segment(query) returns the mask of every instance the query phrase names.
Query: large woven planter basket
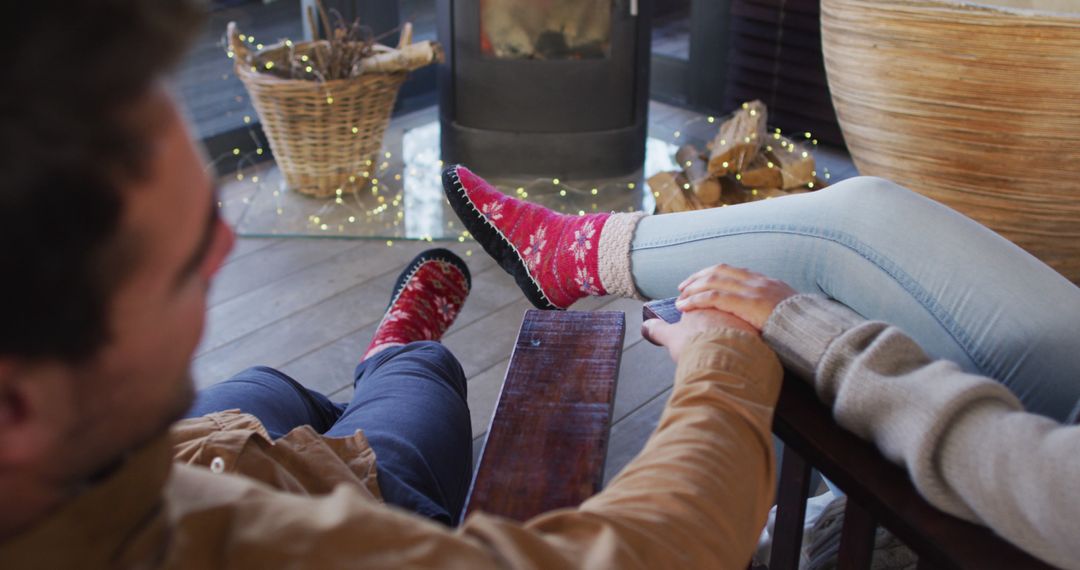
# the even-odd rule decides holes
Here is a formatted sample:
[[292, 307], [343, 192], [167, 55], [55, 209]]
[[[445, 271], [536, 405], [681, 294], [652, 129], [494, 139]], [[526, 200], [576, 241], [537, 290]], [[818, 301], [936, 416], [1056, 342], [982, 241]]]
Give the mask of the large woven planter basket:
[[[248, 49], [234, 27], [229, 35], [230, 48], [234, 52], [235, 72], [248, 91], [278, 165], [290, 189], [318, 197], [329, 197], [367, 183], [376, 154], [381, 150], [383, 137], [400, 87], [406, 78], [407, 72], [372, 72], [350, 79], [315, 81], [282, 78], [256, 70], [246, 64]], [[288, 65], [289, 47], [279, 43], [260, 52], [260, 61], [272, 61], [281, 66]], [[293, 47], [296, 53], [311, 52], [314, 42], [302, 42]]]
[[844, 139], [860, 173], [889, 178], [948, 205], [983, 223], [1032, 253], [1076, 283], [1080, 283], [1080, 5], [1070, 0], [989, 0], [1014, 6], [987, 7], [942, 0], [822, 0], [823, 48], [829, 85]]

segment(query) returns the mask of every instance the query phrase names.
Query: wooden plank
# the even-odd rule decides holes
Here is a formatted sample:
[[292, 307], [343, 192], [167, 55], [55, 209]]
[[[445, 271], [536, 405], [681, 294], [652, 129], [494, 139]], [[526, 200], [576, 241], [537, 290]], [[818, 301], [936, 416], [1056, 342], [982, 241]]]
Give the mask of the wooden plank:
[[670, 387], [657, 394], [647, 402], [613, 424], [605, 466], [604, 481], [605, 486], [622, 471], [624, 467], [638, 455], [655, 429], [670, 397], [671, 389]]
[[846, 504], [837, 564], [838, 570], [865, 570], [870, 568], [873, 557], [874, 543], [877, 526], [871, 515], [856, 502], [849, 499]]
[[[360, 286], [374, 289], [376, 301], [372, 301], [372, 307], [378, 309], [377, 314], [365, 321], [356, 319], [334, 331], [338, 336], [323, 344], [310, 343], [302, 353], [290, 348], [287, 352], [288, 358], [277, 366], [309, 388], [325, 393], [339, 390], [352, 382], [354, 369], [361, 353], [373, 337], [390, 295], [390, 289], [370, 284]], [[510, 288], [505, 288], [501, 276], [505, 273], [493, 264], [486, 270], [473, 275], [473, 290], [462, 311], [442, 340], [456, 355], [463, 354], [470, 344], [499, 336], [513, 338], [520, 319], [515, 317], [512, 323], [496, 325], [489, 321], [478, 324], [493, 313], [521, 298], [520, 292], [510, 279]], [[500, 354], [491, 355], [491, 360], [478, 369], [470, 368], [467, 372], [468, 378], [509, 355], [510, 347]], [[303, 318], [303, 314], [310, 311], [324, 311], [321, 305], [306, 310], [291, 318]], [[262, 348], [258, 348], [260, 354], [275, 357]], [[265, 333], [270, 339], [276, 333], [272, 330]], [[272, 326], [274, 330], [283, 326], [285, 322]], [[234, 345], [228, 345], [221, 350], [228, 350]], [[362, 295], [351, 291], [346, 295]], [[339, 304], [335, 298], [327, 302]], [[261, 330], [249, 336], [261, 335]], [[244, 343], [246, 336], [236, 343]], [[323, 331], [328, 331], [324, 322]]]
[[[279, 367], [291, 360], [333, 342], [355, 330], [368, 326], [374, 327], [381, 318], [397, 275], [397, 271], [391, 271], [353, 287], [300, 311], [295, 312], [196, 357], [192, 363], [192, 372], [198, 386], [202, 387], [224, 379], [247, 367], [256, 364]], [[310, 378], [296, 378], [306, 385], [325, 387], [318, 380]], [[352, 359], [354, 367], [363, 346], [356, 346]]]
[[201, 354], [222, 346], [243, 336], [305, 309], [377, 276], [384, 275], [397, 267], [402, 267], [416, 253], [412, 248], [376, 246], [372, 244], [368, 247], [356, 247], [311, 266], [306, 270], [258, 288], [210, 308], [207, 313], [207, 326], [202, 343], [195, 354]]
[[[276, 281], [269, 283], [210, 308], [207, 317], [207, 330], [196, 354], [207, 352], [297, 312], [304, 310], [370, 279], [398, 271], [419, 252], [433, 246], [424, 242], [403, 242], [389, 248], [379, 242], [362, 241], [340, 253]], [[476, 245], [456, 243], [441, 245], [459, 253]], [[476, 262], [485, 264], [490, 262], [478, 258]], [[389, 286], [386, 290], [386, 299], [390, 294]]]
[[773, 535], [773, 541], [769, 565], [771, 570], [797, 570], [799, 565], [811, 469], [809, 463], [790, 446], [785, 446], [782, 458], [777, 505], [776, 520]]
[[485, 435], [497, 406], [503, 382], [509, 367], [510, 359], [506, 358], [478, 374], [469, 377], [467, 400], [471, 416], [472, 432], [474, 437]]
[[[445, 337], [443, 343], [455, 354], [468, 377], [485, 370], [511, 353], [515, 345], [516, 332], [524, 314], [533, 306], [518, 292], [518, 300], [493, 312], [471, 325], [468, 333], [463, 332]], [[588, 310], [604, 304], [604, 298], [591, 297], [584, 299], [579, 303], [574, 305], [575, 310]]]
[[[286, 372], [308, 387], [324, 392], [335, 391], [351, 381], [352, 370], [383, 314], [397, 276], [411, 257], [429, 245], [417, 243], [401, 246], [403, 251], [395, 253], [407, 260], [371, 279], [359, 279], [353, 286], [322, 300], [317, 300], [320, 283], [303, 270], [272, 285], [286, 297], [300, 298], [305, 291], [315, 290], [316, 302], [295, 312], [276, 315], [271, 311], [256, 316], [265, 324], [211, 349], [201, 351], [193, 362], [193, 374], [199, 387], [215, 383], [242, 369], [255, 364], [282, 367], [310, 353], [334, 345], [326, 354], [321, 354], [300, 366], [287, 366]], [[521, 297], [517, 289], [500, 291], [500, 283], [493, 287], [485, 280], [474, 280], [474, 291], [481, 294], [473, 297], [450, 331], [482, 316], [485, 311], [469, 311], [470, 303], [485, 305], [484, 298], [509, 299], [512, 294]], [[389, 248], [369, 242], [358, 242], [347, 240], [316, 240], [346, 244], [361, 250], [356, 255], [377, 258], [379, 253]], [[471, 272], [482, 274], [489, 271], [501, 272], [487, 256], [467, 257]], [[453, 250], [465, 250], [467, 244], [455, 244], [448, 247]], [[224, 273], [251, 267], [226, 268]]]
[[613, 416], [618, 421], [653, 398], [659, 393], [673, 385], [675, 366], [666, 349], [641, 341], [625, 351], [623, 357], [623, 365], [619, 380], [619, 389], [615, 400]]
[[[664, 367], [659, 374], [655, 374], [649, 369], [641, 370], [634, 366], [635, 356], [630, 357], [630, 363], [620, 368], [613, 423], [617, 423], [621, 419], [620, 406], [635, 406], [663, 391], [671, 384], [674, 366], [667, 357], [657, 359], [655, 353], [650, 359]], [[468, 375], [468, 400], [472, 418], [474, 436], [484, 435], [496, 407], [502, 382], [509, 364], [508, 357], [479, 372]], [[606, 311], [627, 311], [626, 331], [623, 344], [624, 348], [623, 363], [628, 363], [626, 348], [634, 346], [641, 341], [640, 324], [637, 313], [641, 302], [631, 299], [594, 299], [588, 305], [603, 301], [609, 301], [599, 307]], [[460, 336], [469, 342], [486, 341], [496, 337], [514, 338], [520, 318], [509, 331], [501, 324], [498, 330], [492, 330], [490, 321], [478, 326], [478, 330], [467, 328], [455, 332], [450, 340], [452, 345], [461, 348], [457, 340]], [[628, 394], [634, 392], [647, 395], [644, 399], [638, 394]], [[582, 307], [584, 303], [575, 306]]]
[[625, 315], [617, 312], [564, 312], [529, 310], [523, 322], [480, 462], [464, 514], [482, 510], [518, 520], [524, 520], [556, 508], [575, 506], [599, 490], [602, 482], [603, 464], [625, 326]]
[[239, 259], [268, 247], [272, 246], [281, 242], [281, 238], [245, 238], [241, 237], [237, 239], [232, 250], [226, 258], [222, 265], [223, 269]]
[[[361, 242], [341, 240], [311, 240], [307, 239], [269, 240], [251, 240], [255, 243], [268, 241], [277, 243], [230, 261], [214, 279], [207, 305], [211, 307], [300, 271], [314, 264], [361, 245]], [[250, 238], [245, 238], [240, 241], [247, 242]]]

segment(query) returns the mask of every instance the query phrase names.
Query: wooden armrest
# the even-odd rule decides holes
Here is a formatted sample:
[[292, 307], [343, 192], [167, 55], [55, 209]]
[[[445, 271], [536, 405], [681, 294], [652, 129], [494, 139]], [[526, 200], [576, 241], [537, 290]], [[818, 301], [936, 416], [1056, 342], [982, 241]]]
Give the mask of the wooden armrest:
[[525, 314], [464, 510], [463, 518], [473, 511], [482, 511], [522, 521], [557, 508], [576, 506], [600, 490], [625, 329], [625, 314], [621, 312], [529, 311]]
[[829, 409], [819, 402], [812, 388], [806, 382], [787, 373], [775, 413], [773, 430], [776, 435], [838, 486], [876, 521], [892, 532], [920, 556], [920, 560], [937, 567], [1043, 569], [1052, 567], [1036, 559], [999, 537], [990, 529], [951, 516], [933, 507], [918, 494], [905, 471], [882, 456], [874, 446], [836, 424]]
[[[875, 446], [839, 426], [832, 417], [830, 409], [819, 401], [811, 386], [791, 373], [786, 373], [774, 416], [773, 431], [785, 444], [778, 502], [772, 565], [773, 570], [797, 567], [810, 465], [816, 468], [847, 494], [849, 503], [841, 543], [841, 567], [868, 567], [874, 527], [880, 523], [920, 556], [919, 568], [1009, 568], [1046, 569], [1051, 567], [1007, 542], [986, 527], [961, 520], [936, 509], [920, 496], [905, 471], [882, 456]], [[643, 309], [644, 318], [662, 318], [669, 322], [677, 322], [678, 313], [672, 298], [648, 303]], [[847, 556], [861, 563], [847, 566], [843, 560]]]

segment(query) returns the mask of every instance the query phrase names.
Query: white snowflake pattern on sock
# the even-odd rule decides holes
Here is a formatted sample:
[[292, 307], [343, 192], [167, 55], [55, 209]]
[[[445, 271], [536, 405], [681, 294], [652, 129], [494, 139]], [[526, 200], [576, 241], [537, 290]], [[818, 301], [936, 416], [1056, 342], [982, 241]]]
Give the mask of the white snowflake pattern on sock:
[[599, 295], [600, 291], [596, 286], [593, 278], [585, 266], [578, 266], [575, 281], [581, 291], [587, 295]]
[[456, 315], [456, 308], [444, 297], [435, 297], [435, 306], [440, 317], [443, 321], [448, 323], [452, 321]]
[[522, 251], [522, 255], [530, 272], [535, 273], [541, 261], [543, 250], [546, 245], [546, 226], [540, 226], [534, 233], [529, 236], [529, 245]]
[[586, 254], [592, 247], [591, 240], [595, 233], [595, 229], [591, 220], [586, 220], [579, 229], [574, 230], [574, 237], [569, 246], [569, 250], [573, 255], [575, 260], [579, 262], [584, 261]]
[[394, 309], [388, 313], [385, 317], [384, 321], [388, 323], [397, 321], [408, 318], [410, 315], [407, 311], [399, 309]]
[[501, 219], [503, 215], [501, 211], [503, 207], [502, 203], [497, 201], [493, 201], [482, 205], [481, 208], [481, 214], [490, 222], [492, 222]]

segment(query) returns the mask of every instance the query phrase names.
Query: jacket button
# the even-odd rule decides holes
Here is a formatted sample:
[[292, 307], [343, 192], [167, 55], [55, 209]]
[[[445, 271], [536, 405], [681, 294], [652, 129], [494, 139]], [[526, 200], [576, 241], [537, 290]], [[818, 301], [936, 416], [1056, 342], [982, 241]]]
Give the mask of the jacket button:
[[225, 468], [225, 462], [222, 457], [218, 456], [213, 458], [210, 464], [210, 468], [211, 472], [216, 473], [222, 473]]

